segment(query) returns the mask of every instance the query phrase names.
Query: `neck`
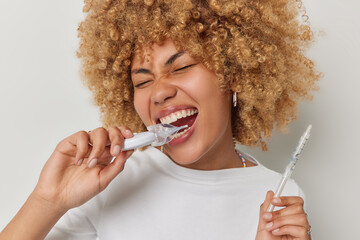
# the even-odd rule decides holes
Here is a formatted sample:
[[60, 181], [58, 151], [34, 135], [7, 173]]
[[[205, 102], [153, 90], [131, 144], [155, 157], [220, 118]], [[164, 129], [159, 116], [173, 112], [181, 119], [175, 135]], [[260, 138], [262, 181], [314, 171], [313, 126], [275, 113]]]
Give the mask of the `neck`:
[[232, 141], [228, 144], [233, 147], [228, 149], [224, 149], [224, 148], [217, 150], [213, 149], [208, 152], [200, 159], [197, 162], [184, 166], [185, 167], [193, 169], [204, 170], [216, 170], [234, 168], [238, 168], [243, 167], [242, 161], [240, 159], [236, 152], [235, 151], [234, 144]]
[[223, 138], [219, 139], [210, 149], [210, 150], [203, 154], [203, 155], [199, 160], [195, 162], [190, 164], [184, 165], [179, 164], [174, 161], [173, 162], [181, 166], [192, 169], [203, 170], [216, 170], [232, 168], [238, 168], [243, 167], [242, 161], [238, 155], [235, 151], [235, 145], [232, 138], [232, 133], [229, 127], [226, 133], [225, 133]]

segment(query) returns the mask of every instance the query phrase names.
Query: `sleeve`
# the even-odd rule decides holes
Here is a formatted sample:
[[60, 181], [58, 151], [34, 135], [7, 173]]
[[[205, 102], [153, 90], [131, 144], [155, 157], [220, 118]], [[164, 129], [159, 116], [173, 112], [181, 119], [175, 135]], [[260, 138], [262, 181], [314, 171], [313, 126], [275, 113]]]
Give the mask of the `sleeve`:
[[79, 207], [68, 211], [56, 224], [46, 237], [45, 239], [48, 240], [97, 240], [97, 233], [95, 228], [90, 220]]

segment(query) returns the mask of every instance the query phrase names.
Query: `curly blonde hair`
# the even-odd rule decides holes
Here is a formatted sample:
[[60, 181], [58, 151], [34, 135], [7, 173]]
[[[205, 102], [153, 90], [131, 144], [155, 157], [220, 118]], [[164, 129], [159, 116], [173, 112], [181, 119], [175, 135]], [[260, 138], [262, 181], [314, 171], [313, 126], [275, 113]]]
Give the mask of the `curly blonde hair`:
[[133, 103], [133, 87], [130, 75], [132, 56], [141, 51], [141, 47], [161, 42], [170, 37], [178, 48], [187, 52], [193, 57], [199, 59], [210, 70], [216, 72], [222, 90], [237, 92], [238, 105], [232, 111], [232, 129], [234, 139], [246, 146], [260, 146], [266, 151], [265, 140], [269, 138], [274, 127], [285, 131], [290, 121], [296, 118], [298, 102], [302, 99], [311, 99], [310, 91], [317, 88], [316, 82], [320, 77], [320, 73], [315, 70], [313, 62], [304, 55], [304, 51], [308, 48], [313, 40], [313, 33], [307, 21], [303, 21], [300, 17], [307, 17], [300, 0], [154, 0], [85, 0], [84, 12], [87, 12], [85, 19], [81, 22], [78, 30], [80, 41], [78, 55], [82, 63], [82, 78], [94, 95], [95, 102], [100, 108], [104, 126], [125, 125], [136, 131], [144, 131], [145, 127], [135, 110]]

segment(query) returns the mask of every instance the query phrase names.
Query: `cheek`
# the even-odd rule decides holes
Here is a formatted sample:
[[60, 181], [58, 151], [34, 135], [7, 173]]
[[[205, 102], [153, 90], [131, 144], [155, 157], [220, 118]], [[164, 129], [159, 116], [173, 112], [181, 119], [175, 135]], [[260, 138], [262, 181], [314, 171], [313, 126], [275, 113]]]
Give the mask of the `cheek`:
[[208, 71], [201, 68], [192, 72], [192, 74], [186, 77], [186, 80], [182, 79], [181, 84], [185, 91], [192, 97], [198, 101], [200, 101], [199, 103], [204, 101], [208, 101], [215, 93], [216, 95], [216, 90], [218, 90], [218, 88], [214, 82], [217, 81], [217, 76]]
[[226, 112], [228, 112], [228, 108], [230, 103], [228, 96], [226, 96], [224, 92], [221, 91], [217, 77], [214, 73], [207, 71], [203, 70], [194, 75], [190, 80], [186, 82], [186, 88], [188, 93], [192, 96], [199, 102], [201, 106], [209, 108], [216, 108], [216, 111]]
[[201, 107], [200, 111], [203, 110], [208, 115], [207, 121], [208, 121], [215, 125], [221, 125], [228, 121], [231, 114], [231, 99], [227, 96], [225, 92], [221, 91], [218, 80], [216, 75], [209, 73], [203, 76], [205, 78], [199, 79], [197, 89], [194, 93], [199, 102]]
[[147, 103], [146, 98], [144, 94], [139, 94], [135, 93], [134, 96], [134, 105], [135, 109], [142, 121], [145, 125], [149, 125], [150, 118], [149, 107]]

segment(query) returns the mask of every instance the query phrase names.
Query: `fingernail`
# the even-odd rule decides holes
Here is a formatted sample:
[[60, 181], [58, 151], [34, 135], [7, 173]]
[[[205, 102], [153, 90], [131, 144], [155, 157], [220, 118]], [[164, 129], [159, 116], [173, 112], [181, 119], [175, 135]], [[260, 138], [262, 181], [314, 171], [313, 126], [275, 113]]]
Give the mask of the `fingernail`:
[[281, 203], [281, 199], [279, 198], [274, 198], [272, 201], [272, 203], [276, 204], [280, 204]]
[[120, 153], [121, 147], [118, 145], [116, 145], [113, 150], [113, 154], [114, 156], [118, 156]]
[[272, 233], [276, 233], [279, 232], [279, 229], [276, 229], [272, 231]]
[[95, 158], [91, 160], [88, 165], [89, 168], [94, 168], [95, 167], [97, 163], [97, 159]]
[[130, 136], [132, 136], [132, 132], [130, 130], [126, 130], [125, 133]]
[[267, 223], [265, 226], [266, 229], [270, 229], [273, 225], [273, 222], [269, 222], [271, 223]]
[[264, 213], [263, 217], [265, 218], [263, 219], [270, 220], [272, 218], [272, 214], [270, 213]]
[[77, 163], [78, 167], [79, 166], [83, 163], [83, 159], [79, 159]]

